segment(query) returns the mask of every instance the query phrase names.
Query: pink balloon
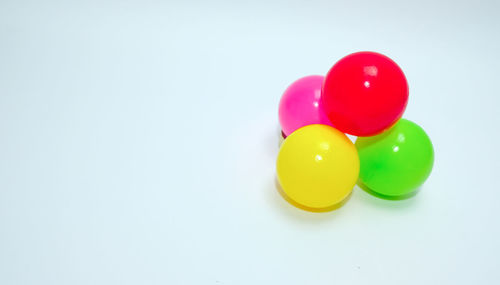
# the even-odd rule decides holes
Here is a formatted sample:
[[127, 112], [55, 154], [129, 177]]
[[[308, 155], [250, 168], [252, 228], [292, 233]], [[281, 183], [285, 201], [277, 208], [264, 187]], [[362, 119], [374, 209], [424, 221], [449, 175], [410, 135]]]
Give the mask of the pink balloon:
[[296, 130], [304, 126], [312, 124], [323, 124], [333, 126], [325, 114], [321, 98], [321, 93], [324, 76], [316, 75], [312, 75], [301, 78], [292, 83], [285, 91], [281, 98], [279, 106], [279, 119], [281, 127], [285, 135], [288, 136]]

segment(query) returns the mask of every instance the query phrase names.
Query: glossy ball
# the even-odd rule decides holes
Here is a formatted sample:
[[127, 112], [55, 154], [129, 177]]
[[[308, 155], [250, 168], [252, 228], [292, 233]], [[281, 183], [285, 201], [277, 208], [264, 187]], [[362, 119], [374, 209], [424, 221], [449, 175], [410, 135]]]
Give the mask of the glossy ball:
[[386, 132], [376, 136], [370, 137], [361, 137], [357, 139], [355, 145], [358, 150], [360, 161], [360, 174], [359, 178], [362, 184], [377, 194], [390, 198], [404, 198], [412, 195], [417, 188], [424, 183], [430, 174], [433, 166], [434, 158], [433, 146], [429, 137], [421, 127], [414, 123], [405, 119], [401, 119], [393, 128]]
[[277, 160], [277, 177], [283, 192], [289, 200], [307, 209], [316, 210], [329, 209], [342, 203], [350, 194], [358, 178], [359, 168], [359, 158], [354, 144], [341, 132], [327, 125], [313, 124], [299, 129], [288, 136], [281, 146]]
[[285, 135], [287, 136], [301, 127], [312, 124], [320, 124], [331, 125], [331, 124], [324, 111], [323, 104], [321, 98], [321, 92], [324, 76], [314, 75], [301, 78], [291, 84], [282, 95], [279, 106], [279, 118], [280, 124]]
[[372, 52], [359, 52], [347, 56], [338, 61], [330, 70], [325, 79], [323, 87], [323, 101], [326, 114], [335, 127], [341, 131], [356, 136], [370, 136], [380, 133], [389, 128], [402, 116], [407, 104], [409, 91], [407, 81], [403, 72], [396, 63], [384, 55]]

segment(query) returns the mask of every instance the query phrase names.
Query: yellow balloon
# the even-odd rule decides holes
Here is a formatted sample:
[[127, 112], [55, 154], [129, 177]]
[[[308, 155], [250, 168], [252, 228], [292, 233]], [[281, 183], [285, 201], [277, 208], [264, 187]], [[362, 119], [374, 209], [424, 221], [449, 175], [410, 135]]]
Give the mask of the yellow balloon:
[[315, 124], [300, 128], [287, 137], [281, 146], [277, 160], [277, 176], [282, 192], [287, 200], [296, 206], [311, 211], [323, 211], [335, 209], [341, 206], [351, 192], [358, 179], [360, 165], [357, 151], [353, 143], [341, 132], [331, 126]]

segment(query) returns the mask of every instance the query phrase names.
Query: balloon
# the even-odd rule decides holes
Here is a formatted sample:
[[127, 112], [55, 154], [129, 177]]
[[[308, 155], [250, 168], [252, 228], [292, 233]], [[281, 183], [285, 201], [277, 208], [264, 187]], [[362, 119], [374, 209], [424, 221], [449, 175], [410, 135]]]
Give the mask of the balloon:
[[357, 136], [370, 136], [380, 133], [394, 125], [402, 115], [407, 105], [409, 90], [405, 75], [396, 63], [384, 55], [373, 52], [359, 52], [347, 56], [338, 61], [329, 71], [324, 81], [322, 97], [325, 111], [332, 124], [342, 132]]
[[303, 208], [315, 211], [330, 209], [342, 203], [350, 194], [358, 178], [359, 168], [359, 158], [354, 144], [341, 132], [330, 126], [318, 124], [313, 124], [301, 128], [294, 132], [284, 140], [279, 152], [277, 160], [277, 177], [283, 193], [289, 200]]
[[433, 166], [434, 158], [433, 146], [429, 137], [421, 127], [414, 123], [405, 119], [401, 119], [393, 128], [386, 132], [376, 136], [370, 137], [359, 137], [355, 144], [358, 151], [361, 165], [360, 170], [360, 182], [370, 190], [382, 196], [389, 198], [403, 198], [412, 196], [417, 188], [424, 183], [430, 174]]
[[323, 104], [321, 101], [321, 92], [324, 76], [314, 75], [301, 78], [291, 84], [286, 90], [282, 96], [279, 106], [279, 122], [286, 137], [296, 130], [301, 127], [312, 124], [322, 124], [331, 125], [323, 109]]

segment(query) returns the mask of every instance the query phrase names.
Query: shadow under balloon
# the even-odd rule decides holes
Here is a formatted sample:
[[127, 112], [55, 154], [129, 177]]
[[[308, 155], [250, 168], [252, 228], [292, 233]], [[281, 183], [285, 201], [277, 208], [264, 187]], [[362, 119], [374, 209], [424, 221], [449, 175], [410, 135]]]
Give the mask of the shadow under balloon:
[[416, 190], [412, 192], [407, 194], [394, 196], [384, 195], [376, 192], [371, 189], [363, 183], [360, 181], [357, 182], [358, 187], [367, 193], [378, 198], [386, 200], [397, 201], [406, 200], [411, 198], [417, 195], [420, 190], [420, 187], [416, 189]]

